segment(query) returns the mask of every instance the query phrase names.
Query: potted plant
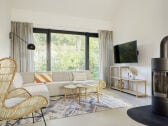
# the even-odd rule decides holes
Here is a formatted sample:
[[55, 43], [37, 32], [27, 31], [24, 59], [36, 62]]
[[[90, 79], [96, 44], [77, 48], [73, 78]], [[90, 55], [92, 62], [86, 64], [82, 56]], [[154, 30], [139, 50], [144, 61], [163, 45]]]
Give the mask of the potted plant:
[[130, 72], [129, 76], [130, 74], [130, 78], [134, 79], [136, 78], [134, 77], [138, 75], [138, 70], [136, 68], [132, 67], [129, 68], [129, 74]]

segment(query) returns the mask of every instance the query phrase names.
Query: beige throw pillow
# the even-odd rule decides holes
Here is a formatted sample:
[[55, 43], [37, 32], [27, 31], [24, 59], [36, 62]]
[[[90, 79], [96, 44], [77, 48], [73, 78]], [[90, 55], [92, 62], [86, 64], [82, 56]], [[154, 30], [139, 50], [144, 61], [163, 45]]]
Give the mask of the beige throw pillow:
[[87, 80], [87, 76], [85, 72], [73, 72], [73, 80], [76, 81], [80, 81]]
[[23, 84], [23, 79], [20, 73], [16, 73], [14, 77], [13, 84], [12, 82], [11, 89], [17, 88], [21, 88]]

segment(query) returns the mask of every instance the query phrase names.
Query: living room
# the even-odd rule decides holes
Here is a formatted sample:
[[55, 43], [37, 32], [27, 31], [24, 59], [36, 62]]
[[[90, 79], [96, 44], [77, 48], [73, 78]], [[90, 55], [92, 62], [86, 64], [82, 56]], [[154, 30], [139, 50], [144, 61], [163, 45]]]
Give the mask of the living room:
[[[167, 10], [166, 6], [168, 2], [165, 0], [124, 0], [119, 0], [83, 1], [56, 1], [52, 0], [44, 1], [37, 0], [35, 1], [31, 0], [27, 1], [23, 0], [2, 0], [0, 7], [1, 26], [0, 33], [0, 58], [8, 57], [11, 56], [11, 41], [9, 37], [9, 33], [11, 32], [11, 21], [18, 22], [23, 22], [32, 23], [34, 28], [39, 29], [43, 29], [61, 31], [69, 31], [82, 34], [89, 33], [99, 34], [100, 30], [107, 31], [112, 31], [112, 40], [113, 46], [136, 40], [137, 41], [138, 55], [138, 63], [130, 63], [114, 64], [112, 65], [127, 66], [135, 68], [138, 72], [137, 79], [141, 79], [146, 81], [146, 93], [147, 97], [136, 97], [129, 94], [117, 91], [109, 88], [110, 86], [109, 82], [106, 83], [108, 89], [104, 89], [111, 95], [111, 93], [116, 96], [133, 104], [135, 102], [136, 102], [142, 105], [150, 104], [150, 101], [152, 93], [152, 76], [151, 71], [152, 67], [151, 62], [152, 58], [156, 58], [160, 57], [160, 44], [162, 39], [167, 35], [168, 29], [166, 24], [168, 21]], [[57, 125], [55, 124], [61, 125], [66, 122], [68, 123], [64, 125], [75, 123], [72, 125], [82, 125], [78, 120], [82, 121], [82, 118], [90, 120], [90, 119], [94, 120], [96, 116], [100, 119], [103, 118], [103, 122], [97, 121], [99, 123], [92, 123], [98, 125], [111, 125], [109, 124], [120, 125], [118, 124], [121, 114], [121, 118], [127, 120], [124, 122], [130, 125], [143, 125], [135, 121], [127, 116], [127, 109], [122, 110], [117, 108], [111, 111], [110, 116], [114, 117], [113, 122], [105, 123], [107, 120], [101, 116], [108, 114], [106, 113], [95, 113], [99, 115], [95, 115], [91, 116], [88, 114], [81, 117], [81, 119], [80, 116], [67, 118], [60, 120], [56, 119], [46, 124]], [[119, 113], [117, 117], [114, 116], [113, 113]], [[36, 47], [35, 51], [39, 48], [35, 43]], [[140, 87], [140, 91], [144, 91], [142, 87]], [[96, 76], [101, 80], [102, 79], [100, 76]], [[121, 123], [122, 126], [125, 123]], [[44, 123], [39, 123], [42, 125]]]

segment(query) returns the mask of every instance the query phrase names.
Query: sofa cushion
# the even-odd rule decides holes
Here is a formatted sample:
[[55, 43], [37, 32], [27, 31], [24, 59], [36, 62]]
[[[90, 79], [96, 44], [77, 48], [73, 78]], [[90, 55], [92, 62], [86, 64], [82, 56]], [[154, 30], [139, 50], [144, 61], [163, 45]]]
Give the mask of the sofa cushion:
[[53, 82], [67, 81], [72, 81], [72, 73], [70, 72], [52, 72], [52, 76]]
[[87, 80], [87, 76], [86, 72], [73, 72], [73, 80], [76, 81], [82, 81]]
[[46, 85], [53, 84], [55, 85], [60, 84], [74, 84], [73, 81], [62, 81], [58, 82], [47, 82]]
[[33, 83], [34, 81], [34, 72], [23, 72], [19, 73], [21, 74], [23, 80], [23, 84], [29, 83]]
[[86, 73], [87, 79], [87, 80], [91, 80], [91, 72], [88, 70], [82, 70], [78, 71], [72, 71], [72, 75], [73, 77], [73, 72], [78, 73]]
[[72, 84], [72, 81], [64, 81], [60, 82], [51, 82], [46, 84], [47, 87], [49, 91], [49, 95], [52, 96], [60, 95], [64, 95], [64, 88], [63, 88], [65, 85]]
[[43, 83], [52, 82], [52, 73], [48, 72], [44, 72], [46, 73], [35, 73], [34, 78], [34, 82], [37, 83]]
[[87, 75], [87, 80], [91, 80], [91, 72], [89, 70], [85, 70], [85, 71]]
[[[36, 85], [34, 82], [33, 83], [29, 83], [23, 84], [23, 87], [34, 86]], [[38, 85], [45, 84], [43, 83], [38, 83]]]
[[86, 80], [84, 81], [73, 81], [74, 84], [98, 84], [100, 82], [96, 80]]

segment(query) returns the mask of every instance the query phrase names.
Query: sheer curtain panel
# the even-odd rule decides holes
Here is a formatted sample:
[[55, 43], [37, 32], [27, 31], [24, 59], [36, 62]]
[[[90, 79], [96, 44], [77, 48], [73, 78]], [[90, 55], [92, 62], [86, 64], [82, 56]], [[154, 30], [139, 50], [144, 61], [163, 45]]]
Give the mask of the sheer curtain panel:
[[[11, 57], [16, 60], [17, 64], [17, 71], [20, 72], [24, 72], [33, 71], [33, 52], [29, 50], [27, 50], [27, 44], [29, 43], [33, 43], [33, 25], [32, 23], [14, 22], [12, 20], [11, 25]], [[18, 36], [20, 37], [17, 37]], [[23, 39], [20, 39], [21, 38]], [[26, 41], [23, 41], [24, 40]]]
[[110, 73], [109, 74], [110, 70], [110, 66], [113, 65], [113, 54], [114, 56], [113, 51], [113, 35], [112, 31], [109, 31], [102, 30], [98, 31], [99, 33], [99, 40], [100, 56], [100, 79], [104, 80], [104, 82], [105, 80], [108, 88], [110, 87], [110, 75], [109, 77]]

